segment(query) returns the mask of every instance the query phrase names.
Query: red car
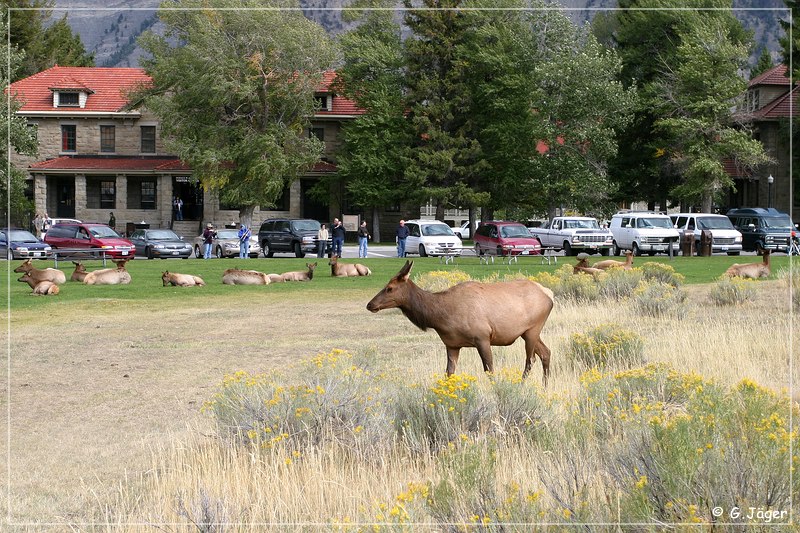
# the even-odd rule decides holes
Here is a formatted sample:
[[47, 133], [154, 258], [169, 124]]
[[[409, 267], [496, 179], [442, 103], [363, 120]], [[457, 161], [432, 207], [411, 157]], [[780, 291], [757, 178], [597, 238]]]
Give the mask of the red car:
[[530, 234], [526, 226], [518, 222], [504, 221], [483, 221], [476, 231], [473, 240], [475, 244], [475, 250], [477, 255], [489, 254], [502, 256], [511, 255], [539, 255], [541, 248], [541, 242]]
[[115, 259], [124, 258], [134, 258], [135, 250], [133, 243], [122, 237], [114, 230], [105, 224], [93, 223], [64, 223], [55, 225], [49, 228], [44, 238], [44, 242], [55, 248], [64, 249], [87, 249], [87, 253], [93, 249], [104, 250], [107, 256]]

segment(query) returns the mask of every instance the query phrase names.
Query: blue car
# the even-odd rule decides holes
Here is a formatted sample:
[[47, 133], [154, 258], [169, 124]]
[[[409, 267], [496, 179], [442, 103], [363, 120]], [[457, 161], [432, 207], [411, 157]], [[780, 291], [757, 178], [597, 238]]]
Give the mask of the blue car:
[[40, 258], [48, 258], [51, 254], [51, 246], [43, 242], [37, 238], [29, 231], [20, 229], [4, 229], [0, 231], [0, 257], [6, 257], [10, 260], [15, 259]]

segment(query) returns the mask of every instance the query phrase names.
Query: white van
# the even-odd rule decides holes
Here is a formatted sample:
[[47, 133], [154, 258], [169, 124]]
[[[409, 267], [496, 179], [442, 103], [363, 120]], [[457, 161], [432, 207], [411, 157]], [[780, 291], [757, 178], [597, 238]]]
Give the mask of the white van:
[[682, 236], [686, 233], [693, 233], [695, 237], [695, 249], [699, 250], [703, 230], [709, 230], [712, 234], [712, 253], [718, 253], [725, 252], [729, 255], [739, 255], [742, 250], [742, 235], [733, 225], [730, 219], [724, 215], [705, 213], [679, 213], [669, 215], [675, 227]]
[[406, 254], [418, 254], [422, 257], [431, 256], [445, 256], [449, 255], [458, 256], [462, 254], [462, 241], [446, 223], [436, 220], [406, 220], [405, 225], [410, 232], [406, 242]]
[[668, 215], [651, 212], [631, 212], [620, 212], [613, 216], [609, 228], [614, 238], [613, 245], [613, 255], [620, 255], [622, 250], [631, 250], [636, 257], [645, 252], [652, 256], [656, 253], [669, 253], [671, 247], [673, 254], [677, 254], [679, 247], [679, 234]]

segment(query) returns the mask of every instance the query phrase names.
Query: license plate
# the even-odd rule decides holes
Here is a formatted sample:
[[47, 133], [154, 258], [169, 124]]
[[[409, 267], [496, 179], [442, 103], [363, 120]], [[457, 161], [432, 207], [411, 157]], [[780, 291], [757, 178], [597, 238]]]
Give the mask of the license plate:
[[121, 254], [122, 256], [126, 256], [128, 255], [128, 251], [122, 251]]
[[527, 250], [525, 250], [520, 253], [523, 255], [528, 255], [530, 252]]
[[722, 251], [727, 251], [728, 249], [728, 247], [726, 246], [724, 246], [722, 247], [721, 248]]
[[172, 255], [179, 255], [179, 252], [178, 251], [174, 251], [173, 250]]
[[655, 246], [652, 248], [656, 251], [664, 251], [665, 249], [665, 247], [663, 246]]

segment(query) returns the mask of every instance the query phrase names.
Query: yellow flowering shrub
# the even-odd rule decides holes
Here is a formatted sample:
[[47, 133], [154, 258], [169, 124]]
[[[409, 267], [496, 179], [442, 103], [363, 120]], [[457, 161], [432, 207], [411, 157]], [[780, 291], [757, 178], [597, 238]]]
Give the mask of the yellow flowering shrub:
[[584, 333], [574, 333], [570, 338], [569, 355], [578, 363], [587, 367], [598, 366], [602, 368], [610, 365], [631, 366], [639, 366], [643, 361], [644, 340], [638, 334], [612, 323], [606, 323], [598, 326]]
[[433, 292], [440, 292], [460, 283], [473, 280], [470, 275], [460, 270], [449, 270], [445, 271], [432, 271], [423, 273], [416, 277], [414, 281], [421, 288]]

